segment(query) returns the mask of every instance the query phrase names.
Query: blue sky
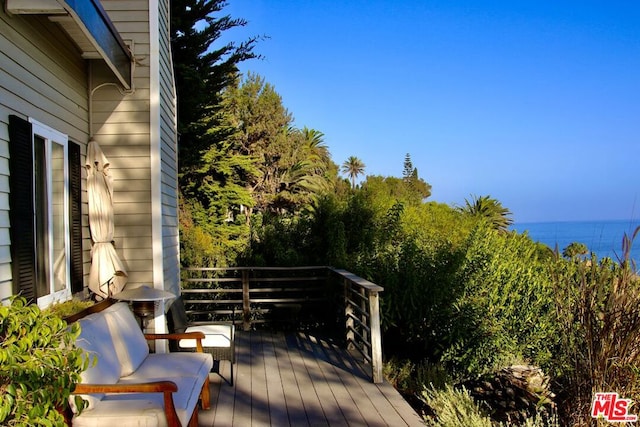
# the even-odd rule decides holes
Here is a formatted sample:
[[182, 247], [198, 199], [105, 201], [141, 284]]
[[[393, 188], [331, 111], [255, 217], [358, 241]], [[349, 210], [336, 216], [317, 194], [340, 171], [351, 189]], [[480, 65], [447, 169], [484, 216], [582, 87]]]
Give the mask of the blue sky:
[[402, 176], [404, 158], [408, 152], [421, 178], [432, 185], [432, 200], [459, 206], [474, 195], [491, 195], [511, 211], [516, 222], [566, 220], [639, 219], [640, 215], [640, 1], [400, 1], [231, 0], [223, 12], [250, 21], [245, 28], [230, 30], [226, 36], [238, 41], [254, 35], [268, 35], [254, 50], [265, 58], [242, 63], [240, 71], [257, 73], [276, 88], [299, 128], [306, 126], [323, 132], [335, 163], [341, 164], [352, 154], [365, 162], [367, 175]]

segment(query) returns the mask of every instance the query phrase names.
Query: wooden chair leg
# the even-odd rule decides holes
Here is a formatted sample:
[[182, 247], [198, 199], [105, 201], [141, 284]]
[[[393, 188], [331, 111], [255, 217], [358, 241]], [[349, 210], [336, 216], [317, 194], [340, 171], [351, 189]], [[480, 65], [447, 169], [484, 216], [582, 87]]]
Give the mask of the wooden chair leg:
[[207, 376], [201, 392], [201, 406], [203, 410], [207, 410], [210, 409], [210, 393], [209, 384], [210, 386], [209, 376]]
[[189, 421], [188, 427], [198, 427], [199, 423], [198, 422], [198, 409], [197, 404], [192, 415]]

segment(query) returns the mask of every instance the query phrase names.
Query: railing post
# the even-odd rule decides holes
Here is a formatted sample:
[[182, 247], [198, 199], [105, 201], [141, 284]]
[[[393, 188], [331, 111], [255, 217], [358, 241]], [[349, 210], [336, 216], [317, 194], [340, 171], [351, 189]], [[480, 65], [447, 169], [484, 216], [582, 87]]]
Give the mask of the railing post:
[[243, 312], [243, 331], [249, 331], [251, 326], [250, 296], [249, 277], [249, 270], [242, 270], [242, 290]]
[[369, 308], [371, 335], [371, 347], [372, 369], [372, 378], [374, 383], [379, 383], [383, 382], [382, 365], [382, 354], [381, 329], [379, 303], [379, 295], [377, 291], [370, 290], [368, 292]]

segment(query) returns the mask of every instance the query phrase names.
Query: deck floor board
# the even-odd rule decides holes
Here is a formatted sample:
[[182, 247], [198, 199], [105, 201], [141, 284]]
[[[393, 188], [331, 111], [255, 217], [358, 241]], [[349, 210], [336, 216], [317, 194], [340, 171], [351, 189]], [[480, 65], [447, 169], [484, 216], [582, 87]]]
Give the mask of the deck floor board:
[[419, 426], [424, 425], [421, 419], [389, 383], [373, 384], [360, 364], [347, 352], [330, 341], [309, 334], [297, 332], [287, 333], [263, 331], [237, 332], [236, 341], [237, 356], [234, 371], [234, 386], [229, 386], [228, 379], [230, 366], [228, 361], [221, 361], [218, 366], [220, 374], [210, 373], [211, 410], [199, 411], [199, 427], [295, 426], [374, 426]]

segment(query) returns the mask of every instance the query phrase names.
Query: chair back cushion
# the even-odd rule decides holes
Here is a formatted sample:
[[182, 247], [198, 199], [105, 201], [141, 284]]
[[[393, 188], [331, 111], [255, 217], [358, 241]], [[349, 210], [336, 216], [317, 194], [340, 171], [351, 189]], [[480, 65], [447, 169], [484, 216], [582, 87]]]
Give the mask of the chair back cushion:
[[113, 342], [121, 367], [120, 377], [125, 377], [132, 374], [139, 367], [149, 354], [149, 347], [139, 325], [129, 307], [127, 303], [117, 303], [104, 310], [111, 335], [113, 339]]
[[[76, 345], [84, 350], [84, 357], [89, 359], [90, 363], [87, 369], [81, 373], [81, 383], [88, 384], [113, 384], [117, 383], [120, 377], [121, 368], [119, 360], [117, 356], [107, 323], [106, 317], [101, 313], [94, 313], [78, 321], [82, 331], [76, 341]], [[81, 397], [89, 403], [85, 410], [92, 410], [97, 403], [104, 397], [104, 394], [81, 395]], [[70, 398], [71, 407], [73, 411], [77, 412], [73, 394]]]
[[167, 320], [169, 329], [172, 333], [184, 333], [189, 325], [189, 324], [182, 296], [178, 296], [172, 303], [169, 309], [169, 315]]

